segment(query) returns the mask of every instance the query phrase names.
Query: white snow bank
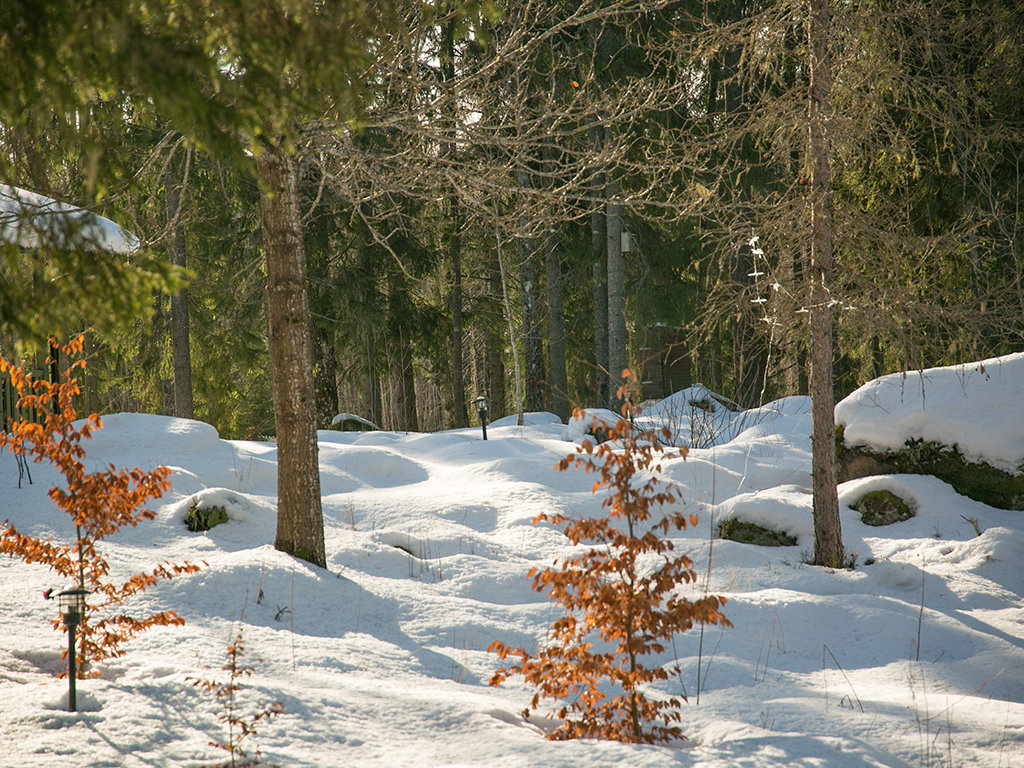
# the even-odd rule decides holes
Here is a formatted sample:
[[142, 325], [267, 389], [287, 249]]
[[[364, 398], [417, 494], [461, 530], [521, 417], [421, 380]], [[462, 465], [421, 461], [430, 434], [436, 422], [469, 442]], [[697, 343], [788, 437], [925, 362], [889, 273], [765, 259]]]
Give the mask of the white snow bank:
[[622, 416], [608, 409], [598, 408], [581, 409], [571, 417], [565, 431], [565, 439], [571, 442], [579, 443], [585, 438], [589, 439], [593, 431], [602, 431], [606, 433], [617, 425]]
[[[174, 609], [187, 624], [153, 628], [124, 645], [125, 655], [96, 665], [102, 676], [78, 682], [78, 713], [63, 711], [67, 680], [57, 680], [66, 637], [51, 626], [57, 607], [41, 596], [58, 578], [43, 565], [0, 557], [0, 733], [5, 738], [0, 767], [49, 768], [56, 764], [157, 768], [206, 765], [225, 759], [210, 743], [226, 738], [218, 701], [191, 681], [224, 678], [225, 648], [244, 629], [246, 662], [255, 670], [237, 693], [240, 714], [280, 700], [285, 714], [263, 722], [248, 746], [261, 749], [267, 764], [312, 768], [536, 768], [735, 768], [872, 768], [945, 764], [1008, 768], [1024, 750], [1024, 627], [1021, 608], [1024, 516], [966, 499], [935, 477], [903, 475], [862, 478], [839, 486], [844, 546], [858, 556], [855, 570], [815, 568], [802, 562], [813, 540], [808, 399], [791, 398], [749, 412], [722, 412], [736, 437], [662, 462], [661, 478], [678, 484], [681, 511], [698, 515], [698, 525], [673, 534], [674, 551], [692, 558], [699, 580], [679, 586], [679, 595], [723, 594], [732, 628], [694, 627], [649, 661], [672, 672], [644, 689], [652, 698], [687, 695], [681, 714], [688, 742], [658, 747], [590, 740], [547, 742], [542, 717], [520, 717], [535, 689], [516, 678], [496, 689], [486, 683], [501, 661], [485, 649], [495, 640], [533, 649], [547, 637], [559, 609], [531, 588], [530, 571], [580, 553], [556, 526], [532, 520], [551, 511], [574, 517], [601, 514], [602, 492], [592, 493], [593, 474], [553, 467], [576, 448], [555, 415], [529, 414], [526, 426], [492, 424], [485, 442], [478, 428], [432, 433], [319, 431], [327, 569], [317, 568], [274, 550], [278, 452], [273, 442], [222, 440], [209, 424], [140, 414], [113, 414], [86, 447], [89, 467], [170, 465], [174, 487], [151, 505], [158, 516], [101, 543], [118, 580], [152, 569], [157, 562], [203, 562], [202, 571], [157, 584], [126, 606], [134, 615]], [[34, 483], [21, 483], [10, 451], [0, 451], [0, 516], [28, 534], [72, 542], [75, 528], [47, 495], [60, 478], [48, 465], [33, 465]], [[869, 527], [850, 506], [866, 491], [885, 487], [913, 503], [916, 516], [891, 526]], [[715, 524], [730, 516], [796, 534], [797, 546], [769, 548], [712, 538]], [[984, 395], [978, 417], [999, 431], [1018, 435], [1023, 403]], [[230, 520], [204, 533], [189, 533], [181, 521], [192, 503], [224, 505]], [[959, 378], [927, 378], [928, 415], [936, 402], [959, 402]], [[879, 406], [869, 401], [847, 406], [850, 424]]]
[[[538, 412], [527, 412], [523, 414], [523, 426], [534, 426], [550, 424], [562, 424], [561, 419], [556, 414], [549, 412], [542, 411]], [[510, 414], [510, 415], [497, 419], [488, 424], [492, 427], [501, 427], [518, 426], [518, 414]]]
[[844, 426], [846, 444], [863, 445], [878, 451], [897, 450], [910, 438], [956, 446], [969, 461], [982, 461], [1009, 472], [1018, 472], [1024, 459], [1024, 411], [1021, 407], [1021, 386], [1024, 381], [1024, 352], [973, 363], [893, 374], [868, 382], [839, 403], [835, 410], [836, 423]]

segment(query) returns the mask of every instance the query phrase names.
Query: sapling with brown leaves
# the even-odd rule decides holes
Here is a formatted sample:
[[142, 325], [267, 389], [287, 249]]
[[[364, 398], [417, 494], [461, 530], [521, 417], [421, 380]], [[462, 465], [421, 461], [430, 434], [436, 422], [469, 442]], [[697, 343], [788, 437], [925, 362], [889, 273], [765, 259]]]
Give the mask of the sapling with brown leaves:
[[249, 715], [239, 695], [244, 688], [243, 680], [253, 674], [254, 668], [242, 661], [245, 651], [243, 634], [240, 628], [227, 648], [227, 660], [221, 669], [229, 673], [227, 681], [188, 678], [194, 686], [214, 695], [221, 707], [218, 719], [227, 727], [227, 739], [223, 741], [211, 741], [209, 745], [228, 752], [230, 757], [227, 761], [213, 765], [208, 768], [252, 768], [263, 764], [258, 746], [250, 757], [242, 745], [248, 740], [255, 741], [258, 722], [276, 717], [285, 711], [282, 702], [275, 702], [268, 705], [259, 704], [249, 708]]
[[603, 516], [573, 519], [561, 514], [541, 514], [533, 521], [559, 524], [573, 545], [588, 544], [592, 546], [555, 561], [550, 568], [529, 570], [534, 590], [545, 593], [566, 610], [551, 626], [547, 644], [535, 653], [496, 641], [488, 648], [502, 659], [513, 658], [517, 662], [494, 673], [489, 684], [497, 685], [516, 674], [538, 689], [522, 715], [527, 718], [545, 698], [558, 702], [552, 714], [562, 723], [548, 734], [550, 739], [603, 738], [626, 742], [659, 743], [683, 738], [679, 698], [649, 699], [643, 689], [679, 672], [644, 660], [664, 653], [672, 638], [699, 623], [731, 625], [720, 610], [726, 598], [708, 594], [693, 601], [679, 594], [680, 587], [697, 579], [690, 557], [675, 552], [669, 533], [697, 524], [697, 518], [670, 508], [680, 498], [677, 490], [660, 478], [662, 458], [686, 456], [686, 449], [666, 449], [667, 432], [636, 432], [629, 418], [638, 412], [620, 389], [623, 416], [609, 432], [609, 441], [595, 447], [589, 440], [555, 466], [560, 472], [576, 466], [599, 475], [591, 490], [607, 494], [602, 503]]
[[[162, 580], [199, 570], [196, 564], [161, 563], [150, 571], [132, 575], [120, 584], [112, 578], [106, 555], [97, 547], [99, 542], [122, 528], [155, 518], [155, 512], [142, 507], [148, 500], [158, 498], [170, 488], [168, 467], [160, 466], [153, 470], [109, 468], [88, 474], [85, 469], [86, 450], [81, 444], [103, 425], [97, 413], [76, 424], [75, 398], [80, 392], [75, 374], [86, 366], [83, 359], [73, 361], [58, 383], [34, 380], [26, 371], [4, 358], [0, 358], [0, 373], [7, 373], [19, 398], [18, 407], [36, 415], [36, 421], [23, 420], [13, 423], [10, 433], [0, 433], [0, 448], [7, 447], [16, 455], [31, 456], [36, 463], [49, 462], [64, 476], [64, 485], [50, 488], [48, 497], [67, 514], [75, 528], [75, 544], [63, 544], [22, 534], [7, 520], [0, 528], [0, 552], [33, 563], [42, 563], [97, 597], [88, 602], [77, 628], [77, 676], [86, 677], [91, 662], [123, 655], [122, 643], [150, 627], [161, 625], [181, 625], [185, 622], [173, 610], [162, 611], [138, 619], [121, 611], [127, 600]], [[61, 348], [66, 356], [80, 355], [84, 344], [81, 336]], [[54, 629], [60, 629], [61, 619], [53, 620]]]

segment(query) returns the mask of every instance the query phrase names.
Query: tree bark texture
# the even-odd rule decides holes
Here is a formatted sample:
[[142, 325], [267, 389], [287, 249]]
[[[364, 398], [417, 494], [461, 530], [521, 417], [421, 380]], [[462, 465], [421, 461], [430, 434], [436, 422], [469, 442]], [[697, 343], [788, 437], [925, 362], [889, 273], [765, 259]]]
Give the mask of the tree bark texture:
[[592, 215], [592, 219], [597, 218], [601, 223], [600, 228], [591, 230], [600, 240], [600, 252], [596, 254], [592, 277], [594, 331], [595, 369], [594, 392], [594, 406], [605, 407], [609, 401], [608, 327], [608, 303], [607, 254], [605, 245], [604, 214], [599, 212]]
[[[547, 306], [547, 341], [548, 385], [550, 410], [564, 422], [568, 422], [569, 411], [565, 318], [563, 307], [563, 284], [560, 246], [558, 232], [554, 227], [554, 222], [558, 221], [558, 211], [552, 210], [549, 217], [552, 224], [545, 236], [544, 244], [545, 260], [545, 279]], [[558, 154], [553, 146], [546, 144], [542, 151], [547, 184], [551, 187], [558, 172]]]
[[408, 281], [404, 272], [400, 270], [393, 270], [388, 277], [390, 313], [393, 325], [387, 338], [392, 404], [391, 411], [395, 419], [393, 428], [404, 431], [419, 431], [417, 404], [415, 366], [415, 351], [411, 340], [399, 319], [409, 316], [411, 310]]
[[550, 373], [550, 393], [551, 411], [561, 418], [563, 422], [568, 422], [569, 415], [568, 385], [566, 356], [565, 321], [563, 310], [563, 283], [561, 271], [561, 256], [556, 232], [549, 232], [546, 238], [545, 263], [547, 303], [548, 349], [548, 365]]
[[812, 401], [812, 474], [815, 565], [838, 567], [844, 562], [836, 479], [835, 428], [832, 360], [834, 319], [831, 291], [833, 267], [833, 240], [830, 150], [827, 128], [830, 105], [831, 72], [828, 52], [829, 32], [829, 0], [810, 0], [809, 39], [810, 58], [809, 161], [811, 173], [810, 346], [810, 393]]
[[[464, 371], [463, 287], [462, 260], [462, 215], [456, 192], [453, 188], [448, 200], [447, 233], [447, 247], [451, 269], [451, 283], [450, 304], [452, 321], [451, 344], [451, 368], [453, 421], [456, 428], [468, 427], [468, 420]], [[448, 83], [456, 78], [456, 22], [454, 14], [444, 26], [441, 59], [441, 71], [443, 79]], [[454, 142], [447, 141], [442, 144], [442, 154], [457, 166], [458, 150]], [[458, 120], [453, 101], [445, 111], [445, 122], [455, 126]]]
[[278, 506], [275, 548], [322, 567], [326, 566], [315, 417], [315, 400], [312, 376], [312, 349], [306, 284], [304, 244], [300, 216], [296, 162], [290, 155], [266, 149], [255, 159], [261, 183], [261, 218], [267, 277], [270, 356], [278, 452]]
[[[593, 335], [595, 372], [593, 406], [607, 407], [610, 401], [608, 346], [608, 260], [606, 202], [600, 203], [606, 196], [607, 173], [605, 165], [594, 165], [589, 190], [593, 199], [590, 217], [591, 251], [593, 270], [591, 284], [593, 295]], [[589, 126], [588, 135], [591, 157], [599, 158], [608, 139], [606, 120], [596, 120]], [[601, 26], [595, 19], [586, 25], [588, 43], [597, 56], [599, 71], [607, 66], [607, 62], [600, 44]]]
[[366, 365], [366, 376], [364, 398], [367, 411], [367, 418], [376, 425], [383, 426], [383, 402], [381, 377], [379, 371], [379, 356], [376, 331], [368, 328], [363, 335]]
[[[189, 313], [189, 296], [187, 287], [183, 287], [170, 297], [172, 366], [173, 376], [173, 412], [176, 417], [192, 419], [194, 415], [193, 394], [191, 375]], [[168, 245], [169, 259], [172, 266], [183, 268], [187, 267], [187, 253], [181, 213], [181, 203], [183, 180], [174, 171], [182, 171], [176, 164], [166, 176], [165, 193], [166, 213], [168, 225]]]
[[495, 235], [497, 246], [495, 251], [500, 273], [505, 320], [507, 324], [513, 362], [513, 376], [515, 395], [514, 399], [517, 416], [517, 426], [523, 426], [522, 368], [518, 348], [518, 341], [513, 318], [509, 292], [508, 277], [502, 252], [501, 230], [497, 229]]
[[[490, 400], [490, 415], [495, 419], [506, 415], [506, 394], [505, 369], [502, 353], [504, 346], [500, 325], [497, 321], [487, 323], [485, 330], [487, 396]], [[498, 258], [498, 249], [494, 248], [490, 260], [487, 286], [490, 304], [503, 306], [501, 267]]]
[[462, 254], [461, 236], [459, 232], [460, 222], [460, 207], [454, 199], [450, 203], [450, 218], [448, 224], [451, 228], [448, 247], [452, 273], [451, 294], [450, 298], [452, 318], [451, 353], [454, 426], [460, 428], [468, 426], [468, 419], [464, 375], [463, 376], [464, 361], [463, 294]]
[[[366, 369], [366, 377], [364, 395], [364, 416], [377, 425], [382, 427], [384, 419], [382, 385], [380, 372], [381, 368], [381, 356], [378, 340], [380, 330], [372, 324], [366, 324], [362, 332], [362, 337]], [[364, 242], [358, 253], [358, 267], [365, 284], [372, 284], [374, 268], [365, 243]]]
[[524, 348], [524, 408], [526, 412], [542, 411], [544, 407], [543, 396], [544, 376], [542, 343], [537, 313], [538, 296], [534, 261], [535, 253], [533, 238], [520, 238], [520, 275], [523, 329], [522, 333]]
[[733, 252], [732, 281], [736, 307], [732, 325], [734, 400], [746, 408], [752, 408], [760, 404], [760, 395], [765, 372], [765, 348], [759, 333], [758, 322], [749, 299], [750, 274], [755, 267], [750, 245], [744, 244]]
[[594, 296], [594, 405], [603, 408], [608, 405], [608, 251], [606, 242], [604, 211], [594, 211], [590, 216], [591, 249], [594, 256], [594, 271], [591, 284]]
[[[524, 349], [524, 398], [523, 407], [526, 412], [535, 412], [544, 410], [543, 396], [544, 376], [542, 343], [537, 313], [538, 295], [535, 266], [536, 246], [534, 239], [530, 237], [520, 237], [520, 290], [522, 309], [522, 334]], [[531, 183], [528, 173], [522, 170], [518, 174], [518, 183], [525, 190]]]
[[316, 423], [319, 428], [329, 428], [335, 415], [340, 412], [337, 382], [337, 365], [332, 335], [325, 325], [318, 323], [312, 325], [311, 331], [313, 343], [314, 361], [313, 373], [316, 408]]
[[622, 231], [622, 208], [618, 185], [614, 182], [608, 185], [608, 201], [606, 205], [607, 229], [608, 337], [609, 407], [618, 413], [623, 403], [617, 396], [617, 391], [622, 383], [622, 373], [627, 364], [626, 349], [625, 298], [625, 265], [621, 245]]

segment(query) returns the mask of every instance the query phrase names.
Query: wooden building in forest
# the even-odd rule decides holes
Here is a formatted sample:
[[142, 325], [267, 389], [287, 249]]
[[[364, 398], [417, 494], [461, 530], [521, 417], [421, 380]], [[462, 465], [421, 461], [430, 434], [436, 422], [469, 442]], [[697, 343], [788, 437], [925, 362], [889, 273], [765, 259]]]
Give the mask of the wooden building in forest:
[[690, 357], [683, 329], [660, 324], [643, 330], [642, 345], [639, 351], [641, 395], [644, 400], [661, 399], [692, 385]]

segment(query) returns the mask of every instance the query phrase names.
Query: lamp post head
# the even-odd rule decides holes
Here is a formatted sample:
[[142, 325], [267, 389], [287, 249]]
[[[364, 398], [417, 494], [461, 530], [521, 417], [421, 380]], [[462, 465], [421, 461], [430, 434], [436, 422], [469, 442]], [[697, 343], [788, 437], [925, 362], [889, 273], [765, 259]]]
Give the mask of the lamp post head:
[[476, 410], [482, 421], [486, 418], [488, 411], [490, 400], [484, 396], [478, 396], [473, 402], [474, 407], [475, 406]]
[[490, 400], [487, 397], [480, 395], [472, 402], [476, 409], [481, 424], [483, 440], [487, 440], [487, 431], [486, 433], [488, 409]]
[[62, 618], [67, 629], [68, 641], [68, 679], [69, 683], [68, 702], [68, 710], [73, 712], [77, 710], [76, 680], [77, 656], [75, 646], [76, 630], [84, 616], [87, 605], [86, 596], [90, 593], [83, 588], [66, 589], [53, 596], [53, 590], [49, 589], [44, 592], [44, 598], [49, 599], [56, 597]]
[[79, 589], [73, 589], [65, 590], [57, 594], [59, 609], [65, 622], [78, 622], [85, 613], [87, 590]]

